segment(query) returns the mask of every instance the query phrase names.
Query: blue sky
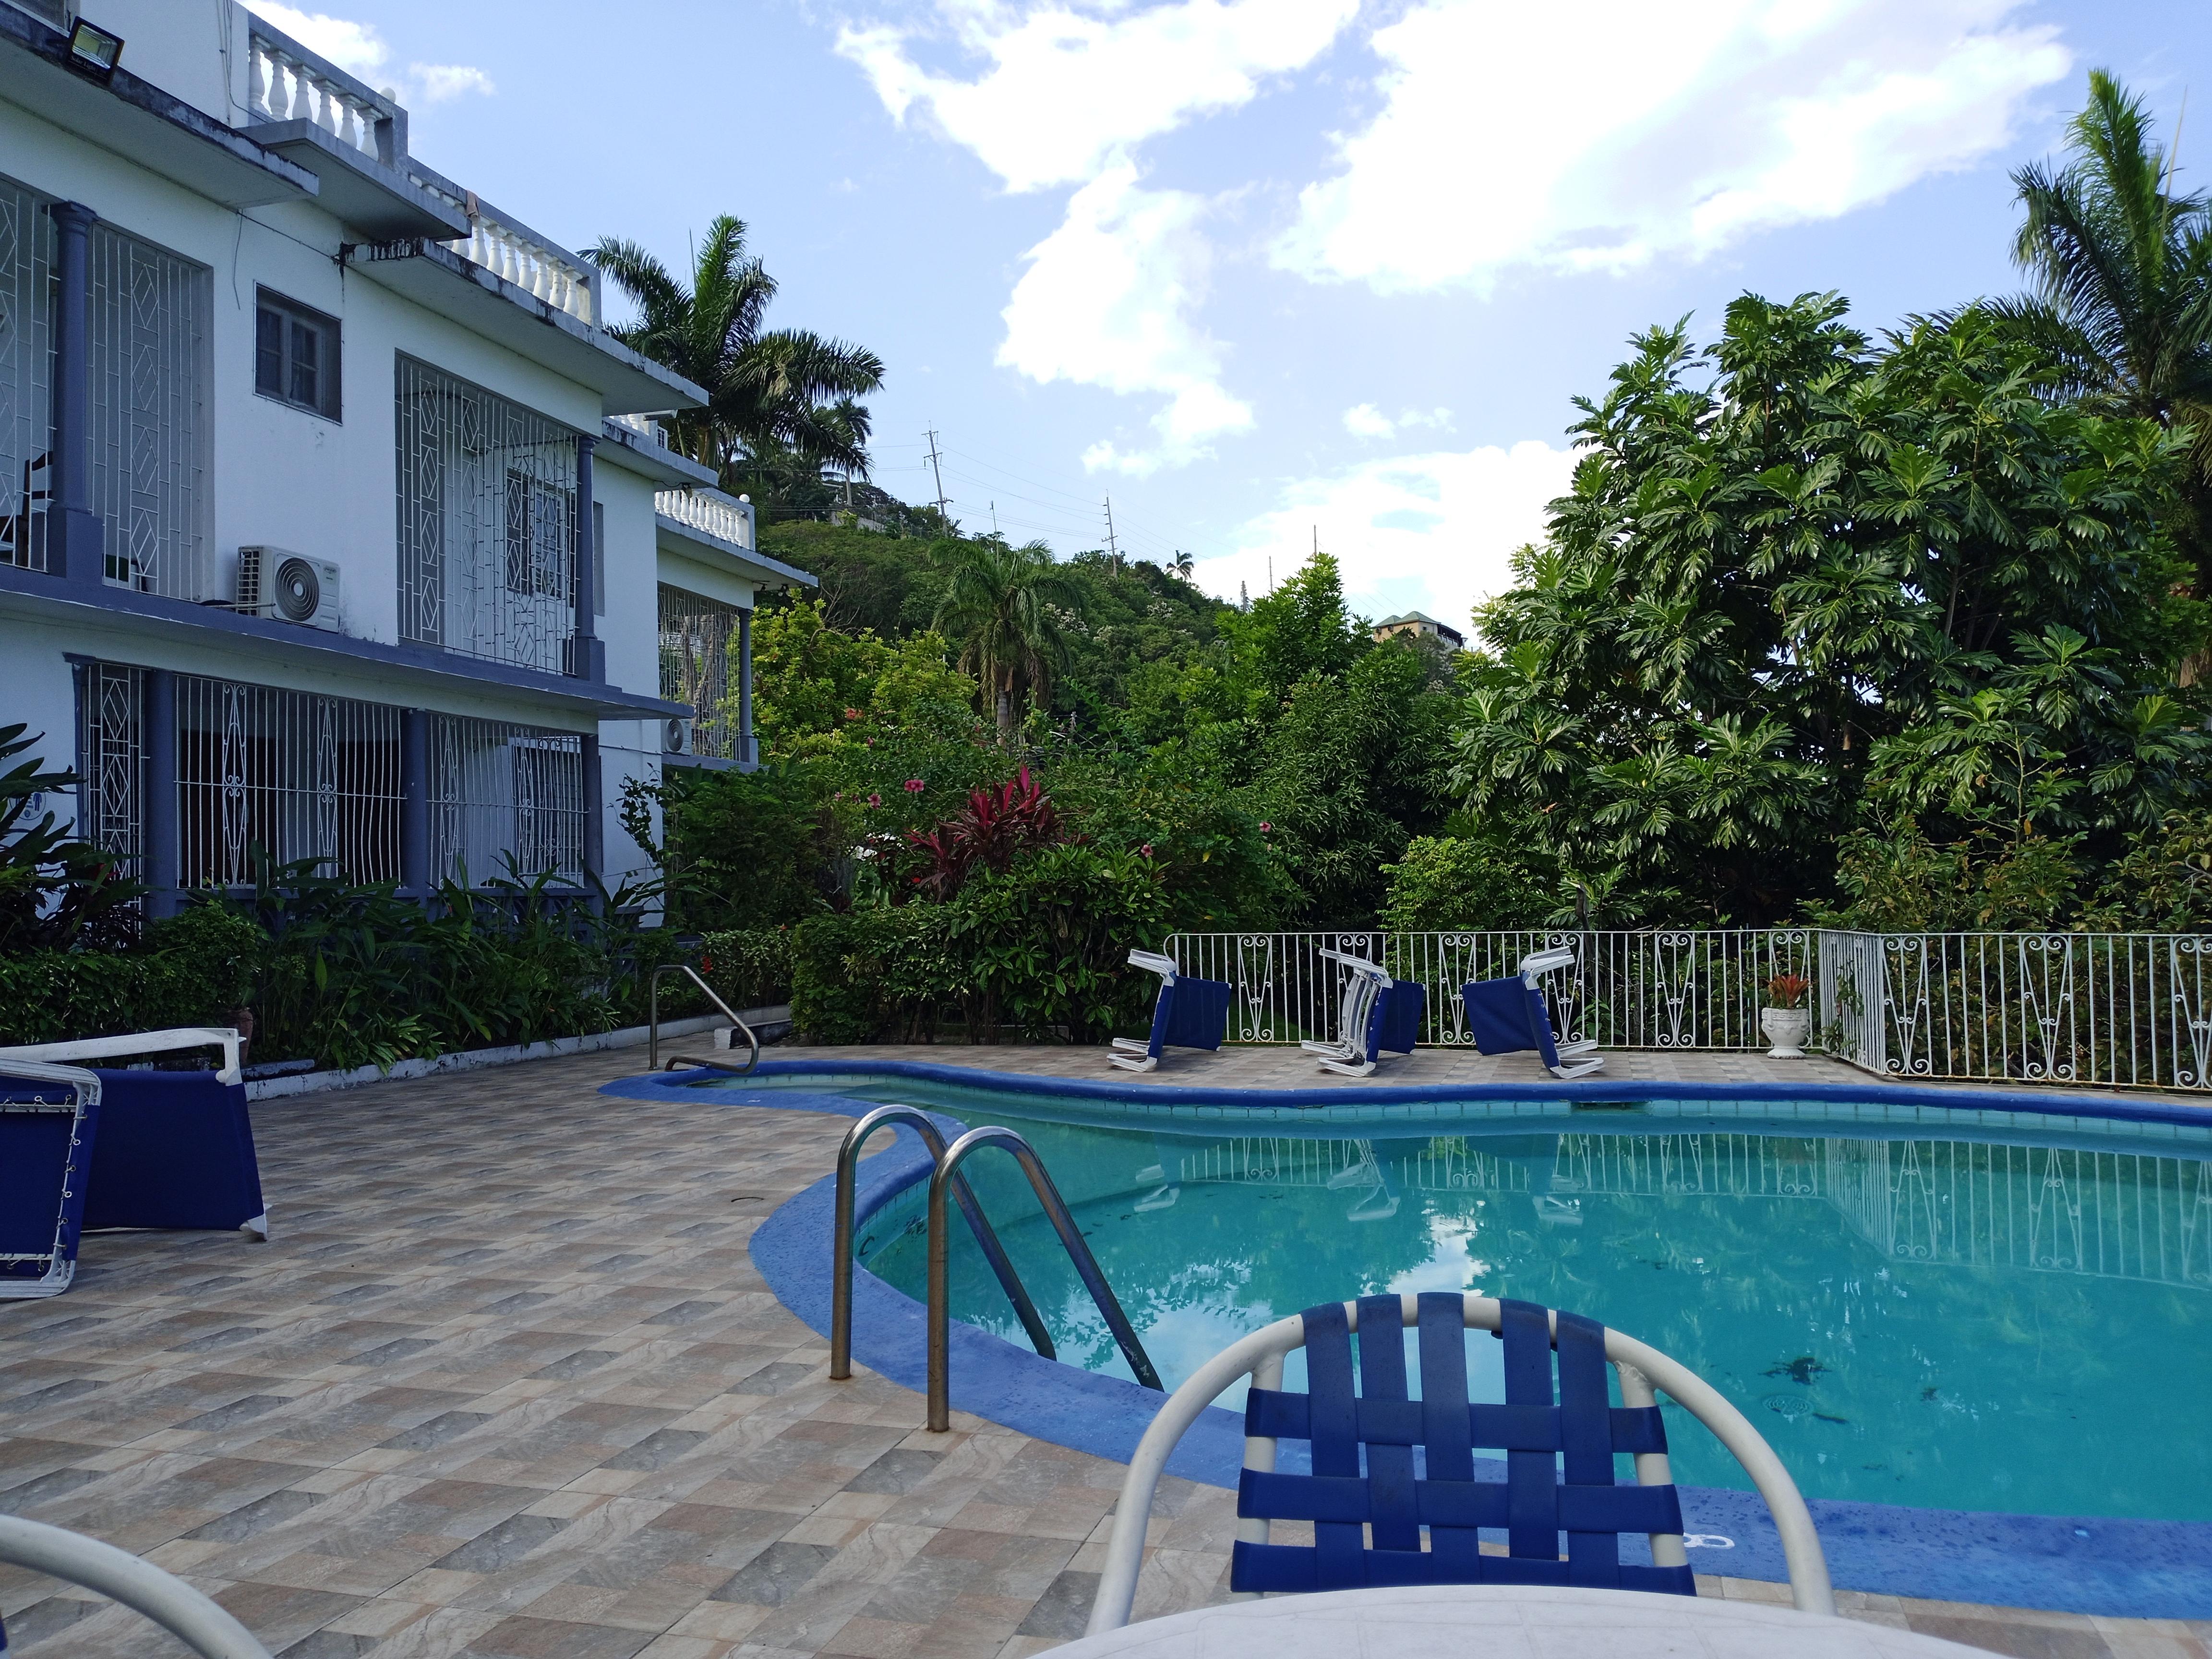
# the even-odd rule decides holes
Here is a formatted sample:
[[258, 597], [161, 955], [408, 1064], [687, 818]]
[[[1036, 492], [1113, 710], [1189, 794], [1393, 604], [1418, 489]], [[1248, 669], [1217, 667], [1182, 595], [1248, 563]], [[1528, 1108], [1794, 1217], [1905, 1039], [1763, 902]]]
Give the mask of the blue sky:
[[1599, 392], [1629, 333], [1690, 312], [1703, 339], [1735, 294], [1841, 289], [1864, 326], [2013, 286], [2009, 168], [2051, 150], [2091, 66], [2113, 68], [2170, 124], [2193, 86], [2180, 160], [2212, 153], [2212, 8], [2201, 0], [2039, 3], [1986, 0], [661, 0], [631, 7], [334, 0], [332, 9], [255, 7], [410, 106], [415, 151], [513, 216], [572, 247], [619, 233], [683, 263], [691, 235], [718, 211], [737, 212], [783, 290], [773, 319], [866, 343], [890, 368], [875, 409], [878, 483], [911, 501], [933, 497], [923, 430], [937, 428], [954, 516], [1069, 552], [1103, 544], [1108, 495], [1125, 554], [1161, 559], [1190, 550], [1200, 583], [1227, 598], [1287, 574], [1318, 534], [1369, 615], [1415, 606], [1462, 623], [1565, 482], [1572, 395]]

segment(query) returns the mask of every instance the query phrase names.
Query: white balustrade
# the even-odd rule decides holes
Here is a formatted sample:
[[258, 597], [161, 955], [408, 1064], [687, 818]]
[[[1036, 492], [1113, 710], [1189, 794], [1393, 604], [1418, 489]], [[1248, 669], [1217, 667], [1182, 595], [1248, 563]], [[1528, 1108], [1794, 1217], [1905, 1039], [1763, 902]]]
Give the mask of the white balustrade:
[[373, 159], [378, 155], [377, 126], [393, 112], [379, 102], [361, 97], [335, 80], [330, 68], [256, 29], [249, 33], [247, 106], [252, 116], [268, 123], [306, 121]]
[[472, 194], [460, 195], [417, 173], [416, 182], [428, 193], [467, 214], [473, 228], [468, 239], [447, 244], [470, 260], [541, 301], [587, 325], [595, 324], [590, 270], [580, 260], [495, 219]]
[[754, 548], [751, 507], [714, 489], [665, 490], [656, 493], [657, 513], [718, 538], [750, 550]]
[[669, 448], [668, 435], [658, 421], [648, 416], [641, 414], [623, 414], [608, 417], [613, 422], [637, 434], [641, 438], [660, 448]]

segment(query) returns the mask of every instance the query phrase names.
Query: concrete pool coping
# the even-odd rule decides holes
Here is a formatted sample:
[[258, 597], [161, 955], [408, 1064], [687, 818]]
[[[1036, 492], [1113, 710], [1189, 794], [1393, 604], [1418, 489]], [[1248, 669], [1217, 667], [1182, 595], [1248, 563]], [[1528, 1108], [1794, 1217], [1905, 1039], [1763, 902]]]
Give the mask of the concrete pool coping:
[[[1883, 1082], [1852, 1085], [1652, 1082], [1387, 1088], [1252, 1091], [1091, 1083], [918, 1061], [764, 1060], [757, 1076], [785, 1085], [759, 1089], [728, 1074], [661, 1073], [609, 1083], [603, 1094], [660, 1100], [706, 1087], [711, 1103], [856, 1115], [872, 1104], [834, 1091], [907, 1079], [990, 1094], [1056, 1096], [1141, 1109], [1129, 1115], [1206, 1121], [1377, 1122], [1437, 1118], [1441, 1104], [1469, 1097], [1530, 1103], [1711, 1101], [1916, 1106], [1951, 1116], [1992, 1112], [2106, 1119], [2138, 1125], [2212, 1123], [2212, 1113], [2172, 1103], [1990, 1090], [1923, 1089]], [[2136, 1618], [2212, 1618], [2212, 1523], [2008, 1515], [1815, 1499], [1810, 1503], [1838, 1587], [1881, 1594]], [[1127, 1463], [1161, 1397], [1131, 1382], [1046, 1360], [977, 1328], [952, 1323], [951, 1376], [956, 1407], [1043, 1440]], [[833, 1180], [825, 1177], [785, 1203], [752, 1236], [751, 1258], [781, 1301], [812, 1328], [827, 1331]], [[1733, 1540], [1733, 1548], [1693, 1558], [1701, 1570], [1775, 1582], [1785, 1577], [1778, 1542], [1763, 1505], [1753, 1492], [1686, 1486], [1680, 1490], [1688, 1530]], [[906, 1387], [922, 1389], [927, 1336], [923, 1306], [868, 1273], [854, 1286], [854, 1355], [864, 1364]], [[1241, 1414], [1215, 1407], [1184, 1437], [1170, 1472], [1211, 1486], [1234, 1488], [1243, 1451]], [[888, 1151], [863, 1163], [855, 1217], [864, 1221], [929, 1173], [919, 1138], [901, 1129]]]

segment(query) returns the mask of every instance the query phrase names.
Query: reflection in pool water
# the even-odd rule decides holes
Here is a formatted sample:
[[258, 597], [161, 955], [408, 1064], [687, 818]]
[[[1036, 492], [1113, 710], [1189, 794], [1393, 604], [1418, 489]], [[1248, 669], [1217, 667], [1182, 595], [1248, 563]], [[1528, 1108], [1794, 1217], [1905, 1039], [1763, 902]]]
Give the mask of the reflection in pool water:
[[[1316, 1302], [1380, 1291], [1474, 1289], [1583, 1311], [1669, 1352], [1721, 1388], [1775, 1445], [1808, 1496], [1969, 1510], [2212, 1521], [2212, 1447], [2194, 1425], [2212, 1324], [2212, 1150], [2198, 1134], [2106, 1126], [2043, 1138], [2007, 1128], [1993, 1139], [1878, 1139], [1870, 1125], [1832, 1136], [1725, 1128], [1653, 1133], [1649, 1118], [1578, 1112], [1571, 1133], [1470, 1119], [1462, 1133], [1400, 1139], [1185, 1134], [1024, 1119], [995, 1109], [961, 1115], [1019, 1128], [1036, 1144], [1170, 1388], [1237, 1335]], [[1067, 1362], [1125, 1377], [1129, 1373], [1011, 1162], [987, 1153], [967, 1166]], [[909, 1295], [921, 1296], [926, 1258], [917, 1188], [862, 1226], [863, 1264]], [[1020, 1344], [1023, 1334], [971, 1241], [955, 1222], [954, 1314]], [[1697, 1485], [1747, 1485], [1723, 1451], [1673, 1411], [1678, 1478]], [[1469, 1350], [1497, 1398], [1495, 1344], [1480, 1337]]]

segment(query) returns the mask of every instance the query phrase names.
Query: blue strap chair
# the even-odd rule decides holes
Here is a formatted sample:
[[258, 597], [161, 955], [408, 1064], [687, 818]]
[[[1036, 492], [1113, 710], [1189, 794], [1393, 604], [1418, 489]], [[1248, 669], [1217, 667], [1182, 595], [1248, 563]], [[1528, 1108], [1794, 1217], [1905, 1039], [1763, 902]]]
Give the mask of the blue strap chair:
[[1217, 1051], [1224, 1041], [1233, 988], [1229, 983], [1182, 975], [1174, 960], [1162, 954], [1133, 949], [1128, 958], [1129, 964], [1162, 976], [1149, 1038], [1143, 1043], [1129, 1038], [1113, 1038], [1108, 1057], [1113, 1066], [1138, 1072], [1155, 1070], [1168, 1045]]
[[[1711, 1431], [1741, 1462], [1766, 1502], [1780, 1534], [1797, 1607], [1833, 1613], [1827, 1569], [1808, 1509], [1778, 1458], [1729, 1402], [1678, 1362], [1592, 1320], [1522, 1302], [1444, 1291], [1325, 1304], [1255, 1332], [1206, 1363], [1163, 1405], [1138, 1448], [1122, 1490], [1089, 1630], [1093, 1635], [1127, 1623], [1156, 1484], [1179, 1438], [1226, 1387], [1250, 1379], [1231, 1589], [1242, 1594], [1449, 1583], [1540, 1584], [1695, 1594], [1655, 1389], [1662, 1390]], [[1505, 1401], [1492, 1406], [1468, 1401], [1463, 1333], [1486, 1328], [1503, 1338]], [[1311, 1474], [1276, 1471], [1279, 1440], [1310, 1443]], [[1283, 1356], [1305, 1347], [1310, 1392], [1282, 1392]], [[1312, 1546], [1270, 1543], [1270, 1521], [1311, 1521]], [[1409, 1399], [1404, 1328], [1419, 1327], [1419, 1400]], [[1620, 1560], [1621, 1534], [1646, 1534], [1652, 1564]], [[1476, 1448], [1504, 1450], [1503, 1478], [1481, 1478]], [[1615, 1458], [1634, 1458], [1635, 1484], [1616, 1483]], [[1503, 1534], [1505, 1554], [1483, 1553], [1482, 1530]], [[1604, 1370], [1609, 1362], [1618, 1373], [1622, 1405], [1612, 1405]]]
[[60, 1294], [73, 1283], [100, 1109], [102, 1079], [89, 1070], [30, 1060], [0, 1059], [0, 1301], [39, 1298]]
[[1326, 948], [1318, 954], [1340, 963], [1347, 970], [1339, 1018], [1340, 1037], [1332, 1041], [1306, 1040], [1301, 1048], [1316, 1054], [1322, 1069], [1356, 1077], [1371, 1075], [1385, 1052], [1410, 1054], [1417, 1045], [1425, 1003], [1425, 988], [1416, 981], [1395, 980], [1377, 963]]
[[1515, 976], [1468, 983], [1461, 990], [1470, 1035], [1480, 1053], [1489, 1055], [1534, 1050], [1553, 1075], [1565, 1080], [1604, 1069], [1594, 1040], [1563, 1043], [1556, 1032], [1542, 987], [1542, 976], [1572, 966], [1576, 959], [1572, 948], [1561, 946], [1524, 956]]

